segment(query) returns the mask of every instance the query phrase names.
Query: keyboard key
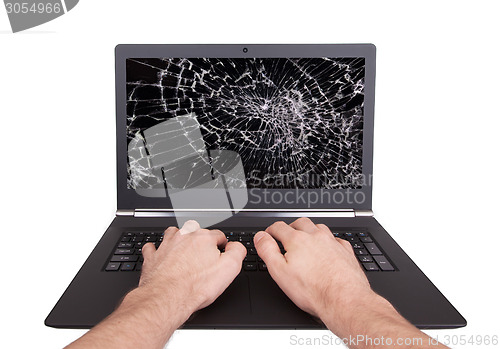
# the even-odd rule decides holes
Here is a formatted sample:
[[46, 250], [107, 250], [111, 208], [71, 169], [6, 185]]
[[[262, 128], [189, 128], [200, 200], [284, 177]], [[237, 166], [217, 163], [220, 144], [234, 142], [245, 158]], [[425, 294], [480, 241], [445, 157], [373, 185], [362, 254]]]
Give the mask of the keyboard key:
[[127, 255], [134, 254], [134, 249], [117, 249], [114, 254], [117, 255]]
[[358, 256], [358, 258], [362, 263], [373, 262], [373, 258], [369, 255], [364, 255], [362, 256]]
[[362, 263], [364, 267], [367, 271], [377, 271], [379, 270], [378, 266], [374, 263]]
[[383, 271], [394, 271], [394, 268], [389, 262], [386, 258], [385, 256], [378, 255], [373, 257], [379, 266]]
[[353, 244], [351, 241], [351, 244], [354, 250], [355, 249], [363, 249], [363, 244], [358, 242], [354, 242]]
[[135, 262], [138, 260], [139, 256], [135, 255], [115, 255], [111, 257], [111, 262]]
[[119, 270], [120, 264], [122, 263], [110, 262], [107, 266], [105, 270], [108, 271], [115, 271]]
[[124, 271], [133, 271], [135, 267], [135, 263], [122, 263], [121, 269], [119, 270]]
[[366, 249], [371, 253], [369, 254], [375, 255], [379, 255], [383, 254], [381, 252], [375, 244], [376, 243], [366, 243], [365, 245]]
[[255, 263], [244, 263], [243, 265], [243, 269], [247, 271], [253, 271], [257, 270], [257, 264]]
[[[119, 270], [130, 271], [132, 270], [141, 271], [143, 262], [142, 249], [145, 243], [151, 242], [158, 248], [163, 240], [164, 232], [150, 232], [126, 232], [121, 236], [114, 254], [105, 268], [106, 271], [115, 271]], [[394, 267], [382, 253], [368, 232], [350, 231], [332, 231], [332, 234], [336, 237], [344, 239], [350, 242], [358, 259], [366, 271], [395, 271]], [[253, 238], [258, 230], [253, 231], [231, 231], [225, 232], [228, 241], [240, 241], [247, 249], [248, 253], [243, 262], [243, 270], [252, 271], [258, 270], [263, 271], [267, 271], [267, 267], [263, 261], [258, 255], [253, 242]], [[280, 250], [283, 255], [286, 251], [281, 242], [277, 241]]]

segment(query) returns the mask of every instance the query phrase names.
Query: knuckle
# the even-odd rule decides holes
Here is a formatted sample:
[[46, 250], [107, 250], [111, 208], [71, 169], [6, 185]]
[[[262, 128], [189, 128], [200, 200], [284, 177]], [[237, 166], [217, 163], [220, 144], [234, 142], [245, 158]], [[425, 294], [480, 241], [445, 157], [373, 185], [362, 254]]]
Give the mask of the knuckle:
[[178, 230], [177, 227], [173, 226], [171, 226], [167, 227], [164, 231], [164, 233], [174, 232], [174, 231]]
[[346, 247], [349, 247], [351, 250], [352, 248], [351, 244], [347, 241], [346, 240], [342, 240], [342, 244]]
[[267, 231], [269, 229], [276, 229], [283, 228], [281, 227], [288, 225], [283, 221], [278, 221], [274, 223], [265, 230]]
[[222, 237], [222, 236], [225, 237], [225, 235], [221, 230], [217, 229], [211, 231], [214, 233], [214, 234], [219, 236]]
[[307, 223], [312, 222], [309, 218], [305, 217], [301, 217], [297, 219], [296, 222], [299, 223]]

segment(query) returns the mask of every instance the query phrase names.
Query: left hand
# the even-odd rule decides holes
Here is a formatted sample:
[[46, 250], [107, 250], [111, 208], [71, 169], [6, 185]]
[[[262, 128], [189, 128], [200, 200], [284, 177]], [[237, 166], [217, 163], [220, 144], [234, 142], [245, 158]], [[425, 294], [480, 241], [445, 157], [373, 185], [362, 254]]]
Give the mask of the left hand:
[[[225, 235], [219, 230], [199, 229], [191, 233], [182, 235], [177, 227], [169, 227], [164, 234], [164, 239], [157, 251], [152, 243], [144, 244], [142, 250], [144, 261], [138, 289], [147, 289], [158, 298], [157, 301], [165, 301], [172, 307], [173, 301], [176, 305], [176, 309], [183, 312], [186, 319], [194, 312], [209, 305], [224, 291], [240, 272], [242, 263], [247, 251], [245, 247], [239, 242], [227, 242]], [[220, 252], [219, 248], [225, 248], [225, 252]]]

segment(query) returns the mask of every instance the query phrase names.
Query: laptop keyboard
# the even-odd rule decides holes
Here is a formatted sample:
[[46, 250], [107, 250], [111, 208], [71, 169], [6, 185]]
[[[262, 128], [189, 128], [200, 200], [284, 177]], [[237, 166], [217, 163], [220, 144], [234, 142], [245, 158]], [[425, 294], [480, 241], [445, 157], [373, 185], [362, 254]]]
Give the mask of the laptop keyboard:
[[[113, 253], [105, 265], [104, 270], [109, 272], [126, 271], [141, 271], [143, 262], [142, 247], [145, 243], [152, 242], [158, 248], [163, 240], [163, 231], [138, 231], [136, 232], [127, 232], [123, 233], [116, 245]], [[339, 238], [344, 239], [350, 242], [357, 257], [360, 263], [367, 272], [384, 271], [394, 271], [395, 267], [388, 259], [370, 234], [364, 231], [342, 231], [334, 230], [333, 235]], [[242, 231], [229, 231], [225, 232], [228, 241], [240, 241], [247, 249], [247, 254], [243, 262], [242, 270], [252, 272], [267, 272], [267, 267], [261, 258], [257, 254], [253, 241], [256, 230], [248, 231]], [[279, 241], [278, 245], [282, 253], [285, 253], [283, 246]]]

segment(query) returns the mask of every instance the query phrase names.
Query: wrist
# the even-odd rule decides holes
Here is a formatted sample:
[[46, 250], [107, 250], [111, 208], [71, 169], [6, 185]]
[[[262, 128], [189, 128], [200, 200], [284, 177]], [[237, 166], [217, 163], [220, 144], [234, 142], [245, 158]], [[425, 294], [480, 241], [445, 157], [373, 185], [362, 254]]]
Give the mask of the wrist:
[[319, 315], [320, 318], [330, 330], [340, 337], [346, 336], [350, 334], [359, 334], [365, 330], [370, 324], [362, 324], [364, 318], [368, 320], [375, 318], [384, 318], [386, 321], [395, 322], [405, 321], [388, 301], [370, 289], [368, 290], [342, 297], [337, 296], [332, 298]]
[[127, 311], [131, 311], [141, 316], [149, 323], [166, 327], [164, 330], [168, 330], [171, 326], [175, 329], [182, 325], [194, 311], [192, 306], [188, 304], [178, 295], [173, 292], [167, 292], [162, 288], [146, 285], [137, 288], [128, 293], [119, 308]]

